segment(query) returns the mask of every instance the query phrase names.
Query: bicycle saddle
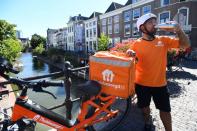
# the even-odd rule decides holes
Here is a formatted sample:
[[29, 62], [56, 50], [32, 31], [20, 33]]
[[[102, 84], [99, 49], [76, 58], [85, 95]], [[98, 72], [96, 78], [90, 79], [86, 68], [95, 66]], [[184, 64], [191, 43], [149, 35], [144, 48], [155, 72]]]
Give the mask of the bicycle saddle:
[[101, 90], [101, 86], [97, 81], [89, 80], [88, 81], [82, 84], [77, 85], [77, 89], [78, 89], [81, 91], [79, 92], [83, 94], [81, 95], [86, 95], [90, 97], [98, 95]]

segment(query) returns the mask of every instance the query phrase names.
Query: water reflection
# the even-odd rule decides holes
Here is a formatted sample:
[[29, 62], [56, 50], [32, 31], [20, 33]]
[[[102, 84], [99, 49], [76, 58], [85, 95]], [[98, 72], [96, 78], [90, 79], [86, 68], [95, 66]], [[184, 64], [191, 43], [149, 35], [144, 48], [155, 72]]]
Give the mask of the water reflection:
[[39, 71], [42, 70], [40, 71], [45, 70], [46, 66], [46, 64], [45, 64], [41, 61], [37, 60], [39, 59], [33, 58], [32, 61], [33, 65], [32, 63], [33, 68], [31, 68], [35, 71]]

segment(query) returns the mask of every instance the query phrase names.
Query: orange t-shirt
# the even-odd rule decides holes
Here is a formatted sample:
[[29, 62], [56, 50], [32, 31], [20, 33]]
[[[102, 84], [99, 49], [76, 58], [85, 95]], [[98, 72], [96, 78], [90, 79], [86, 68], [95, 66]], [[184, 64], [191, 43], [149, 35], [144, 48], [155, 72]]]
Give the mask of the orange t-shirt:
[[136, 65], [136, 75], [135, 82], [138, 84], [146, 86], [155, 87], [159, 87], [164, 86], [167, 84], [166, 79], [166, 74], [167, 54], [167, 50], [170, 48], [178, 48], [179, 46], [179, 41], [177, 38], [173, 38], [166, 36], [156, 36], [154, 40], [152, 41], [148, 41], [144, 40], [141, 38], [137, 40], [131, 45], [130, 49], [134, 50], [138, 59], [138, 63]]

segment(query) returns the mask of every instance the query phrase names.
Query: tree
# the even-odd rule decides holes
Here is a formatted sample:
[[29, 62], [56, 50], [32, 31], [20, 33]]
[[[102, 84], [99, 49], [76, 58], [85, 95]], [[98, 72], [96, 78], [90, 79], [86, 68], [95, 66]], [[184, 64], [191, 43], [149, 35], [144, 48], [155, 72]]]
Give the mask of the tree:
[[8, 59], [9, 62], [12, 62], [15, 58], [19, 56], [20, 53], [22, 48], [21, 44], [16, 38], [16, 32], [14, 28], [17, 26], [14, 25], [9, 23], [4, 20], [0, 20], [0, 56], [2, 56], [7, 59]]
[[45, 47], [46, 47], [46, 38], [43, 37], [37, 34], [33, 34], [35, 35], [32, 35], [32, 37], [30, 41], [30, 46], [31, 44], [32, 49], [34, 49], [41, 44]]
[[101, 51], [108, 50], [109, 38], [109, 37], [102, 33], [100, 38], [98, 40], [98, 50]]
[[34, 50], [33, 48], [33, 53], [36, 54], [41, 55], [44, 51], [45, 50], [43, 46], [43, 44], [39, 44]]
[[2, 56], [6, 58], [6, 60], [7, 58], [9, 62], [12, 62], [14, 59], [18, 57], [22, 49], [21, 43], [17, 40], [15, 40], [11, 38], [4, 40], [0, 42], [0, 56]]
[[15, 39], [16, 39], [16, 31], [13, 29], [17, 26], [13, 24], [11, 24], [9, 23], [4, 20], [0, 20], [0, 41], [2, 41], [10, 38]]

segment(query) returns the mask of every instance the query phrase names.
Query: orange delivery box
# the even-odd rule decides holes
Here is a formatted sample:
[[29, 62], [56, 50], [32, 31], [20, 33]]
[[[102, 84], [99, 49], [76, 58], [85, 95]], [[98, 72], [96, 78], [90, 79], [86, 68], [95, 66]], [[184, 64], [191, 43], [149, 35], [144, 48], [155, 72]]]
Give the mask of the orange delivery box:
[[123, 98], [126, 98], [133, 94], [134, 94], [135, 88], [134, 90], [135, 70], [135, 59], [131, 57], [127, 57], [125, 54], [118, 52], [100, 51], [91, 56], [90, 55], [89, 64], [90, 65], [89, 72], [89, 76], [90, 80], [95, 80], [99, 82], [101, 84], [102, 88], [101, 92], [107, 94]]

